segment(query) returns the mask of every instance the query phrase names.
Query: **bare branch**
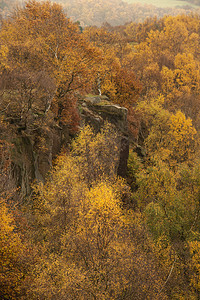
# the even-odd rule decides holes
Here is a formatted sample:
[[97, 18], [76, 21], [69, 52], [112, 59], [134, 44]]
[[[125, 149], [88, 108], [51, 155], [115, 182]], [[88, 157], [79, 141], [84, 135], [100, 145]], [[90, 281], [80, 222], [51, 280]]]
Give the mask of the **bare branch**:
[[177, 259], [177, 255], [175, 253], [175, 256], [174, 261], [172, 265], [169, 273], [167, 278], [162, 287], [158, 293], [156, 298], [159, 297], [159, 296], [168, 282], [170, 278], [172, 273]]

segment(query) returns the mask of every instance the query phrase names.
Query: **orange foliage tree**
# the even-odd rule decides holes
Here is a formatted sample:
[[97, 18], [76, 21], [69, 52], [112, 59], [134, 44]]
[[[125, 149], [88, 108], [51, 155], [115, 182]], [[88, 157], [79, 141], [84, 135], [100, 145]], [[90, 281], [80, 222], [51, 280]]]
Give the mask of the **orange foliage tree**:
[[22, 127], [31, 129], [35, 123], [47, 114], [49, 110], [53, 109], [56, 113], [59, 121], [69, 125], [74, 125], [71, 119], [76, 118], [76, 92], [84, 92], [88, 90], [93, 77], [94, 61], [98, 59], [99, 53], [96, 49], [87, 42], [80, 33], [78, 26], [72, 23], [65, 15], [60, 5], [48, 2], [38, 3], [35, 1], [28, 1], [24, 8], [18, 10], [8, 19], [3, 22], [0, 34], [1, 47], [0, 50], [1, 61], [0, 70], [1, 74], [2, 108], [7, 120], [14, 123], [18, 124]]
[[133, 70], [130, 70], [129, 65], [128, 56], [132, 50], [132, 49], [125, 39], [118, 33], [114, 32], [110, 32], [104, 28], [99, 29], [94, 27], [90, 27], [85, 29], [84, 34], [92, 44], [100, 49], [102, 53], [102, 57], [101, 64], [99, 64], [96, 76], [96, 80], [99, 84], [102, 94], [106, 94], [112, 101], [124, 106], [128, 107], [136, 102], [137, 99], [140, 92], [141, 86], [134, 73]]
[[[200, 47], [199, 40], [199, 16], [195, 15], [183, 16], [172, 17], [170, 16], [163, 18], [162, 22], [160, 21], [161, 26], [152, 26], [152, 28], [147, 34], [144, 32], [146, 38], [142, 39], [142, 42], [133, 47], [133, 52], [130, 57], [131, 65], [137, 76], [143, 82], [143, 96], [147, 93], [150, 95], [153, 91], [157, 95], [161, 93], [165, 96], [165, 101], [168, 108], [172, 110], [182, 109], [186, 115], [194, 119], [195, 123], [199, 116], [197, 108], [199, 104], [199, 51]], [[130, 25], [127, 29], [128, 33], [131, 31]]]

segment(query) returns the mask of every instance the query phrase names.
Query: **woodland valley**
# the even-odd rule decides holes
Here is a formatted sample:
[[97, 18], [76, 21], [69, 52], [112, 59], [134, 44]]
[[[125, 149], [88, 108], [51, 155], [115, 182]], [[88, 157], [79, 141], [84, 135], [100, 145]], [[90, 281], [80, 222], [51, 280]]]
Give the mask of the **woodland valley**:
[[0, 2], [1, 13], [0, 34], [0, 299], [76, 300], [147, 300], [200, 300], [200, 27], [199, 0], [190, 0], [191, 6], [171, 8], [160, 8], [149, 5], [132, 4], [116, 0], [85, 0], [54, 2], [29, 0], [23, 5], [14, 7], [15, 1], [5, 0]]

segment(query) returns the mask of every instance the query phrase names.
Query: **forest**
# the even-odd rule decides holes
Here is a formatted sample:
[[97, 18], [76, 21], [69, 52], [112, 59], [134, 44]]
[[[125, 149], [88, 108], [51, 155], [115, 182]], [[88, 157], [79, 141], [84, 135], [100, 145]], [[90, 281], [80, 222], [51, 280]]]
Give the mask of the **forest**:
[[198, 0], [190, 0], [187, 2], [194, 4], [198, 6], [200, 6], [200, 1]]
[[[30, 0], [22, 7], [18, 7], [9, 16], [2, 18], [0, 30], [0, 266], [0, 299], [72, 299], [98, 299], [134, 300], [157, 299], [200, 299], [200, 113], [200, 16], [196, 14], [181, 14], [174, 16], [150, 17], [141, 22], [132, 22], [116, 26], [105, 22], [101, 27], [93, 26], [81, 27], [80, 23], [69, 18], [60, 4], [47, 1], [41, 2]], [[103, 121], [104, 109], [117, 109], [122, 119], [118, 120], [121, 132], [109, 119]], [[128, 160], [123, 160], [125, 173], [118, 172], [124, 136], [129, 142]], [[88, 109], [92, 107], [91, 99], [97, 102], [94, 107], [100, 111], [98, 118]], [[96, 120], [94, 124], [87, 124], [88, 115]], [[116, 121], [116, 117], [111, 110], [110, 116]], [[88, 114], [83, 123], [83, 112]]]
[[[88, 26], [92, 25], [101, 26], [102, 24], [107, 22], [113, 26], [116, 26], [131, 22], [143, 22], [148, 17], [152, 17], [156, 16], [159, 18], [169, 15], [189, 14], [192, 12], [199, 12], [199, 8], [194, 8], [189, 5], [184, 6], [180, 4], [179, 6], [175, 7], [170, 7], [162, 8], [147, 4], [141, 4], [139, 0], [138, 3], [132, 3], [126, 1], [116, 0], [98, 0], [94, 1], [88, 0], [60, 0], [59, 2], [62, 4], [68, 15], [73, 21], [80, 21], [82, 26]], [[191, 4], [195, 4], [192, 1]]]
[[[104, 23], [108, 23], [113, 26], [117, 26], [125, 24], [131, 22], [143, 22], [146, 18], [155, 17], [161, 18], [167, 15], [175, 16], [181, 14], [200, 13], [200, 8], [198, 8], [199, 3], [198, 0], [193, 0], [187, 1], [186, 5], [183, 5], [184, 2], [182, 1], [175, 7], [170, 7], [170, 3], [168, 7], [156, 7], [155, 5], [145, 4], [141, 4], [139, 0], [135, 3], [129, 3], [132, 1], [124, 0], [58, 0], [56, 2], [61, 4], [65, 12], [70, 19], [75, 22], [79, 21], [82, 27], [89, 26], [96, 26], [101, 27]], [[0, 16], [7, 17], [14, 9], [16, 5], [18, 6], [22, 5], [26, 1], [20, 0], [0, 0]], [[189, 2], [192, 5], [188, 5]], [[193, 7], [194, 4], [197, 7]]]

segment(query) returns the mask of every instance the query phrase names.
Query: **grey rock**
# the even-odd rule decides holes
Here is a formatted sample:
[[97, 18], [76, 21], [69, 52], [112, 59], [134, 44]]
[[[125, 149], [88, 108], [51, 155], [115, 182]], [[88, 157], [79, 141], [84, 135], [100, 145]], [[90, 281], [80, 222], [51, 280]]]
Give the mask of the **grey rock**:
[[129, 152], [129, 138], [128, 131], [127, 114], [128, 112], [126, 108], [120, 106], [110, 102], [107, 96], [102, 95], [102, 96], [88, 96], [83, 99], [79, 102], [80, 115], [81, 119], [81, 125], [88, 125], [92, 126], [95, 131], [99, 132], [101, 128], [106, 121], [112, 124], [119, 134], [120, 138], [120, 149], [118, 165], [118, 175], [123, 177], [126, 175], [127, 167], [127, 163]]

